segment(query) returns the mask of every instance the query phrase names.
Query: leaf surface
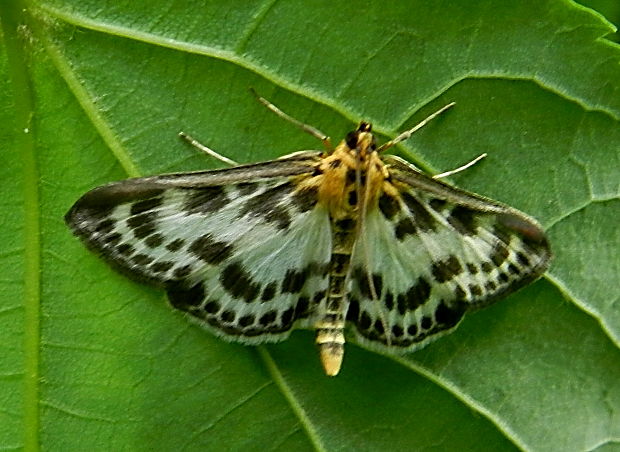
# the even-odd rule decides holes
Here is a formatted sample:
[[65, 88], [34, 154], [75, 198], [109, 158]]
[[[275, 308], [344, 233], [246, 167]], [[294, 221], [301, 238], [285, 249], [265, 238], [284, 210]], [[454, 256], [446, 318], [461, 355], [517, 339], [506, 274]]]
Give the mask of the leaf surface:
[[[444, 450], [588, 450], [618, 447], [620, 436], [620, 261], [618, 254], [620, 139], [620, 50], [604, 37], [614, 29], [599, 15], [568, 1], [480, 2], [366, 2], [363, 8], [353, 2], [206, 2], [197, 9], [195, 2], [64, 1], [1, 5], [4, 53], [0, 54], [0, 142], [8, 151], [2, 167], [2, 234], [2, 328], [0, 448], [41, 447], [53, 450], [118, 449], [371, 450], [439, 449]], [[485, 151], [489, 157], [451, 180], [458, 186], [510, 204], [539, 219], [547, 229], [556, 259], [543, 279], [492, 307], [468, 316], [457, 331], [417, 353], [400, 357], [381, 356], [348, 343], [342, 375], [334, 379], [323, 377], [310, 332], [297, 332], [285, 343], [256, 348], [225, 343], [200, 330], [166, 305], [163, 293], [118, 276], [73, 238], [61, 219], [73, 202], [91, 187], [128, 177], [222, 166], [181, 143], [175, 135], [182, 129], [226, 156], [240, 162], [260, 161], [302, 149], [319, 148], [320, 143], [266, 111], [248, 91], [251, 87], [291, 115], [326, 132], [337, 141], [364, 118], [387, 140], [452, 100], [457, 105], [404, 143], [397, 152], [432, 173], [457, 167]]]

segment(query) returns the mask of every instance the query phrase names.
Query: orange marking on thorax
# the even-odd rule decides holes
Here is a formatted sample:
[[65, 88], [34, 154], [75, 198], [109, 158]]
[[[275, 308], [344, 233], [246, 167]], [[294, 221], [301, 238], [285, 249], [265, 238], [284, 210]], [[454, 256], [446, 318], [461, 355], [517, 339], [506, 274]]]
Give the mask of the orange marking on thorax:
[[[376, 201], [381, 191], [383, 183], [387, 175], [387, 170], [376, 152], [369, 147], [373, 136], [369, 133], [361, 133], [358, 142], [358, 150], [351, 149], [344, 139], [330, 155], [324, 158], [320, 165], [322, 176], [319, 186], [319, 201], [327, 207], [333, 219], [345, 218], [357, 215], [359, 207], [364, 203], [371, 205]], [[361, 187], [357, 191], [355, 173], [358, 169], [361, 177]], [[352, 191], [356, 192], [354, 196], [363, 197], [355, 203], [351, 203], [350, 199]], [[362, 198], [368, 195], [367, 199]]]

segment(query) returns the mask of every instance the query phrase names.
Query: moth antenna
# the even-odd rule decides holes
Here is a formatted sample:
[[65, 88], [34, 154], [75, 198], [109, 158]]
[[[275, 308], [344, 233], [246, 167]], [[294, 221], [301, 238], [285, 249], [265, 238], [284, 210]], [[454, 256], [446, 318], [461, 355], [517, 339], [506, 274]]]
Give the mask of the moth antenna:
[[259, 95], [252, 87], [250, 90], [259, 102], [272, 112], [281, 118], [291, 123], [305, 132], [320, 140], [323, 144], [326, 150], [332, 151], [333, 147], [329, 136], [325, 134], [318, 129], [302, 122], [285, 113], [275, 105]]
[[484, 153], [467, 163], [455, 169], [445, 172], [432, 176], [434, 180], [435, 179], [439, 179], [445, 177], [450, 176], [465, 170], [472, 166], [484, 158], [489, 154]]
[[451, 102], [429, 116], [416, 125], [412, 128], [402, 133], [395, 138], [385, 143], [378, 148], [376, 152], [383, 152], [389, 148], [394, 146], [399, 143], [408, 139], [411, 135], [448, 109], [455, 105], [455, 102]]
[[238, 166], [238, 163], [220, 154], [204, 145], [185, 132], [179, 132], [179, 137], [200, 151], [229, 165], [234, 166]]

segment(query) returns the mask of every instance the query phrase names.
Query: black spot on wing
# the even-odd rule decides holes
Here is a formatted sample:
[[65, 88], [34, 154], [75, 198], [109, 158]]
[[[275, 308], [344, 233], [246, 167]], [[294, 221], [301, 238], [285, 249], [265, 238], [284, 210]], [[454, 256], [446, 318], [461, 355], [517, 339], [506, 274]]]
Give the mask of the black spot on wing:
[[434, 210], [439, 213], [446, 207], [447, 203], [447, 201], [443, 199], [434, 198], [429, 201], [429, 203], [430, 207]]
[[118, 245], [118, 246], [116, 250], [119, 254], [126, 257], [130, 256], [136, 252], [135, 248], [130, 244], [126, 243], [125, 243]]
[[475, 235], [477, 232], [477, 226], [476, 216], [479, 214], [475, 211], [466, 207], [458, 205], [454, 208], [447, 219], [450, 225], [456, 229], [460, 233], [466, 235]]
[[[353, 270], [352, 274], [353, 280], [357, 283], [361, 296], [369, 300], [379, 299], [381, 297], [383, 286], [383, 280], [381, 275], [377, 273], [370, 275], [361, 267], [358, 267]], [[369, 275], [372, 280], [372, 288], [370, 284]], [[374, 297], [372, 290], [374, 287]]]
[[233, 262], [225, 267], [222, 271], [219, 279], [222, 286], [233, 298], [243, 299], [244, 301], [249, 303], [255, 300], [258, 296], [260, 292], [260, 284], [253, 281], [250, 274], [248, 274], [238, 262]]
[[382, 319], [376, 319], [374, 323], [374, 329], [379, 333], [377, 334], [382, 335], [385, 331], [383, 324], [384, 323], [380, 320]]
[[122, 235], [119, 233], [113, 233], [103, 237], [101, 240], [107, 245], [112, 246], [114, 246], [118, 244], [122, 238]]
[[431, 290], [431, 287], [428, 281], [424, 278], [420, 276], [417, 281], [407, 292], [408, 304], [409, 309], [412, 310], [419, 306], [420, 306], [427, 302], [429, 298]]
[[238, 323], [241, 327], [245, 328], [251, 325], [255, 322], [255, 316], [252, 314], [248, 314], [239, 318]]
[[275, 297], [277, 289], [277, 284], [274, 282], [269, 282], [263, 289], [260, 298], [261, 302], [265, 302], [270, 301]]
[[326, 290], [322, 290], [315, 293], [312, 298], [312, 303], [316, 305], [320, 304], [325, 298], [327, 293], [327, 291]]
[[394, 307], [394, 297], [392, 293], [388, 291], [385, 295], [384, 299], [384, 303], [388, 311], [392, 311]]
[[277, 312], [274, 310], [270, 310], [265, 313], [260, 317], [259, 322], [262, 326], [267, 326], [275, 322], [277, 318]]
[[138, 239], [143, 239], [156, 232], [157, 228], [156, 222], [157, 214], [153, 211], [148, 211], [137, 215], [129, 217], [126, 221], [127, 226], [133, 231], [134, 236]]
[[141, 266], [145, 266], [153, 262], [154, 258], [145, 254], [138, 254], [133, 256], [132, 256], [130, 260], [134, 265]]
[[347, 312], [346, 319], [350, 321], [357, 322], [359, 317], [360, 311], [359, 301], [354, 297], [352, 295], [349, 299], [349, 304]]
[[282, 282], [282, 286], [281, 291], [282, 294], [289, 293], [293, 294], [298, 293], [301, 291], [309, 273], [307, 269], [303, 269], [298, 271], [289, 269], [286, 273]]
[[234, 322], [236, 316], [235, 315], [234, 311], [233, 311], [229, 309], [224, 311], [220, 314], [220, 319], [225, 323], [230, 323]]
[[472, 295], [472, 297], [480, 297], [482, 294], [483, 293], [481, 287], [478, 285], [474, 284], [470, 284], [469, 289], [469, 290]]
[[500, 225], [496, 224], [492, 229], [491, 233], [496, 236], [499, 240], [500, 241], [507, 245], [510, 244], [511, 238], [511, 233], [505, 228]]
[[414, 235], [416, 232], [416, 228], [414, 224], [410, 218], [402, 218], [396, 225], [394, 231], [395, 231], [395, 235], [398, 240], [402, 240], [408, 235]]
[[462, 272], [463, 268], [457, 257], [451, 254], [447, 259], [433, 263], [432, 268], [432, 274], [436, 281], [441, 283], [449, 281]]
[[[294, 315], [295, 319], [305, 318], [309, 316], [311, 309], [310, 305], [311, 305], [309, 298], [305, 297], [300, 297], [295, 307], [295, 311]], [[315, 297], [316, 299], [316, 294]]]
[[93, 228], [93, 233], [107, 234], [111, 233], [113, 231], [116, 224], [116, 221], [113, 220], [108, 218], [100, 222], [95, 224]]
[[214, 300], [209, 300], [205, 305], [204, 307], [204, 311], [208, 313], [213, 315], [218, 313], [221, 308], [220, 303]]
[[171, 269], [173, 267], [174, 263], [170, 261], [159, 261], [161, 262], [156, 262], [151, 265], [150, 270], [157, 273], [164, 273]]
[[400, 208], [399, 201], [392, 196], [384, 192], [379, 198], [378, 204], [379, 208], [382, 213], [388, 220], [391, 219], [399, 212]]
[[212, 187], [205, 187], [198, 189], [192, 189], [187, 194], [183, 208], [188, 214], [208, 214], [216, 212], [228, 204], [230, 201], [223, 186], [214, 186]]
[[405, 292], [400, 294], [396, 297], [396, 306], [400, 315], [404, 315], [408, 311], [413, 311], [428, 301], [431, 291], [431, 287], [428, 281], [424, 277], [419, 277], [417, 281]]
[[431, 231], [435, 229], [437, 225], [437, 222], [430, 212], [425, 208], [423, 204], [414, 197], [411, 193], [403, 192], [402, 197], [411, 214], [413, 220], [417, 228], [418, 228], [422, 231]]
[[230, 257], [233, 251], [233, 246], [225, 242], [215, 240], [210, 234], [206, 234], [197, 239], [188, 247], [188, 251], [207, 263], [213, 265], [217, 265]]
[[528, 257], [528, 256], [521, 252], [518, 252], [516, 256], [517, 258], [518, 263], [526, 267], [530, 265], [530, 260]]
[[279, 206], [279, 207], [269, 212], [264, 215], [265, 220], [270, 223], [275, 224], [277, 228], [282, 230], [286, 229], [290, 226], [291, 220], [290, 215], [284, 206]]
[[291, 193], [294, 188], [292, 183], [288, 182], [271, 188], [247, 200], [240, 210], [239, 218], [248, 215], [255, 217], [261, 217], [269, 223], [275, 224], [278, 229], [287, 229], [291, 222], [291, 218], [286, 206], [282, 205], [282, 201]]
[[494, 245], [489, 257], [495, 266], [501, 266], [506, 259], [509, 255], [509, 251], [506, 245], [501, 241], [497, 241]]
[[292, 325], [294, 318], [295, 309], [291, 307], [290, 307], [281, 313], [281, 321], [283, 328], [290, 328]]
[[166, 249], [172, 252], [178, 251], [178, 250], [182, 248], [185, 243], [184, 239], [177, 238], [166, 244]]
[[517, 266], [512, 263], [511, 262], [508, 266], [508, 271], [513, 275], [519, 275], [519, 274], [521, 271]]
[[450, 306], [443, 301], [441, 301], [437, 307], [435, 311], [435, 320], [441, 327], [441, 329], [447, 329], [456, 326], [460, 321], [464, 315], [467, 306], [463, 303], [455, 303], [454, 306]]
[[173, 274], [175, 278], [180, 279], [186, 278], [191, 272], [193, 268], [190, 264], [179, 267], [178, 267], [173, 270]]
[[145, 245], [150, 248], [156, 248], [162, 245], [164, 241], [164, 237], [160, 234], [159, 233], [155, 233], [147, 237], [144, 240]]
[[398, 325], [393, 325], [391, 329], [391, 333], [394, 337], [398, 338], [404, 335], [404, 331], [402, 327]]
[[188, 308], [199, 306], [205, 298], [205, 289], [202, 283], [199, 283], [193, 286], [189, 287], [182, 284], [174, 283], [169, 283], [166, 289], [168, 298], [172, 306], [181, 310], [188, 310]]

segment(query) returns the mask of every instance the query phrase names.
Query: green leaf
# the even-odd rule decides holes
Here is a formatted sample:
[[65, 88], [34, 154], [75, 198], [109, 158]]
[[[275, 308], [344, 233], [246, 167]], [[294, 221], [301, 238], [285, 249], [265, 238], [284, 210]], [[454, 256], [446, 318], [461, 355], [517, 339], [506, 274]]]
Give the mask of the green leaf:
[[[620, 287], [618, 169], [620, 165], [620, 47], [604, 39], [614, 28], [590, 10], [567, 1], [393, 2], [163, 2], [50, 0], [0, 3], [3, 51], [0, 56], [0, 143], [6, 155], [2, 167], [2, 261], [0, 347], [0, 449], [207, 450], [422, 450], [584, 450], [617, 448], [620, 441]], [[249, 93], [251, 87], [291, 115], [326, 132], [337, 141], [361, 119], [370, 121], [386, 140], [453, 100], [456, 106], [405, 142], [398, 152], [432, 173], [454, 168], [486, 151], [488, 158], [452, 179], [458, 186], [506, 202], [538, 218], [547, 229], [556, 259], [543, 279], [492, 307], [468, 316], [457, 331], [417, 353], [398, 357], [378, 355], [348, 343], [342, 374], [333, 380], [322, 375], [311, 332], [295, 332], [287, 342], [256, 348], [226, 343], [199, 329], [165, 304], [163, 292], [124, 279], [83, 248], [64, 225], [63, 214], [82, 193], [100, 184], [133, 176], [222, 166], [178, 141], [177, 132], [184, 130], [227, 157], [250, 163], [321, 145], [264, 109]]]
[[579, 0], [579, 3], [587, 7], [592, 9], [601, 14], [615, 26], [616, 30], [615, 34], [606, 36], [606, 38], [619, 43], [620, 40], [620, 35], [617, 31], [617, 27], [620, 22], [620, 3], [615, 0]]

